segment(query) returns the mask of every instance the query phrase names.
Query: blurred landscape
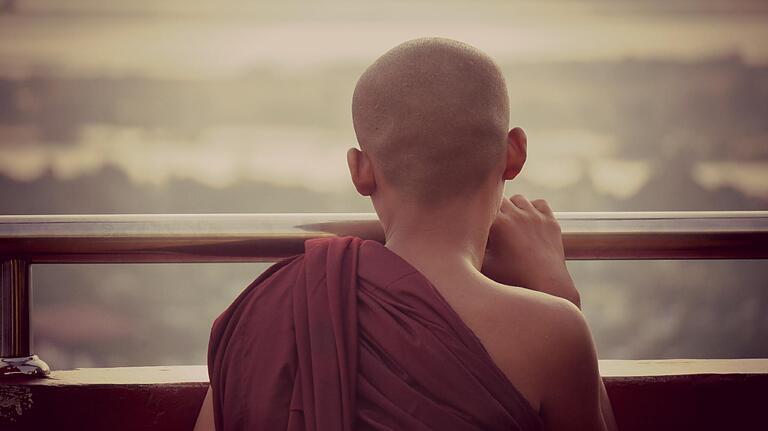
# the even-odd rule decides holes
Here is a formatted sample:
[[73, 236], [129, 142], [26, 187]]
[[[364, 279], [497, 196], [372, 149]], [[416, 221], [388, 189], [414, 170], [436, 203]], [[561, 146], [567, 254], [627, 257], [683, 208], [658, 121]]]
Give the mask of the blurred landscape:
[[[347, 177], [344, 152], [355, 143], [349, 106], [355, 82], [366, 66], [391, 46], [414, 37], [432, 35], [458, 38], [491, 53], [506, 74], [511, 100], [512, 124], [525, 128], [529, 138], [529, 160], [521, 177], [507, 185], [507, 192], [547, 199], [556, 211], [768, 210], [768, 3], [747, 1], [661, 2], [434, 2], [363, 4], [342, 1], [281, 3], [140, 1], [115, 4], [81, 0], [63, 3], [48, 1], [4, 1], [0, 9], [0, 214], [319, 212], [372, 212], [369, 202], [356, 194]], [[35, 351], [55, 368], [204, 363], [211, 321], [267, 266], [259, 264], [189, 265], [44, 265], [33, 267]], [[768, 266], [762, 261], [650, 261], [646, 262], [569, 262], [602, 359], [768, 357]]]

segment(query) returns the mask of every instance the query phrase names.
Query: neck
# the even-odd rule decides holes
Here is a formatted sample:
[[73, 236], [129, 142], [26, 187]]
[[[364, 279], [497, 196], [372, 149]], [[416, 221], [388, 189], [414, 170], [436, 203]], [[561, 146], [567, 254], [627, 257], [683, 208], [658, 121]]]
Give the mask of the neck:
[[490, 213], [477, 203], [464, 201], [437, 209], [427, 210], [404, 205], [388, 216], [388, 220], [383, 220], [387, 247], [425, 274], [431, 273], [435, 275], [458, 272], [477, 272], [482, 266], [489, 229], [493, 220]]

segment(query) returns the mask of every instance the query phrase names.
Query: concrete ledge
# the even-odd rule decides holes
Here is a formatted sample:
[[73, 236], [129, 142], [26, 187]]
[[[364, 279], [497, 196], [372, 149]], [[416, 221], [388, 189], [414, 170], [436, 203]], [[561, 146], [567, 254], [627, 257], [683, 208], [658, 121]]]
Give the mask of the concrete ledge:
[[604, 377], [643, 377], [670, 376], [704, 374], [768, 374], [768, 359], [671, 359], [667, 360], [599, 360], [600, 373]]
[[[0, 382], [0, 430], [62, 429], [159, 430], [191, 430], [207, 387], [207, 372], [205, 366], [176, 366], [166, 367], [101, 368], [53, 371], [48, 379], [19, 378]], [[601, 361], [600, 365], [621, 431], [642, 430], [716, 429], [763, 430], [768, 428], [765, 410], [765, 395], [768, 391], [768, 359], [745, 359], [741, 360], [717, 360]]]
[[[24, 379], [25, 385], [34, 386], [56, 386], [111, 385], [146, 385], [188, 384], [193, 383], [207, 385], [209, 380], [206, 366], [199, 366], [160, 366], [138, 367], [106, 368], [91, 368], [68, 370], [54, 370], [47, 378], [37, 379]], [[4, 384], [0, 379], [0, 385]]]

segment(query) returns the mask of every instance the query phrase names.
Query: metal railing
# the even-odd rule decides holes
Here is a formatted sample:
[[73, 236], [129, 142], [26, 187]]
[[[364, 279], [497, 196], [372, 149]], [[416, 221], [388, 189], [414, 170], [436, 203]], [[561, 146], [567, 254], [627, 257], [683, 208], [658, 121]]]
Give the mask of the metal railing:
[[[0, 373], [0, 377], [13, 374], [46, 375], [49, 367], [32, 353], [30, 322], [30, 265], [40, 263], [108, 263], [272, 261], [303, 252], [304, 241], [312, 238], [350, 235], [383, 242], [383, 232], [374, 214], [216, 214], [212, 215], [71, 215], [49, 216], [0, 216]], [[607, 213], [556, 213], [562, 229], [567, 259], [598, 260], [613, 259], [768, 259], [768, 211], [744, 212], [663, 212]]]

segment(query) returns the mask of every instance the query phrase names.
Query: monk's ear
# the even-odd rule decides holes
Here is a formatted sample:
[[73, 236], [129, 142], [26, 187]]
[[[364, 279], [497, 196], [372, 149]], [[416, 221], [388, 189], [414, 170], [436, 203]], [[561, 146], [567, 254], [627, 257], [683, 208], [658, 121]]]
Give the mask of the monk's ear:
[[365, 196], [369, 196], [376, 190], [376, 183], [372, 164], [368, 154], [356, 148], [350, 148], [347, 153], [347, 161], [352, 181], [359, 194]]
[[517, 127], [509, 131], [507, 137], [507, 143], [506, 166], [503, 175], [503, 180], [510, 180], [516, 177], [521, 171], [527, 158], [527, 137], [524, 131], [521, 128]]

